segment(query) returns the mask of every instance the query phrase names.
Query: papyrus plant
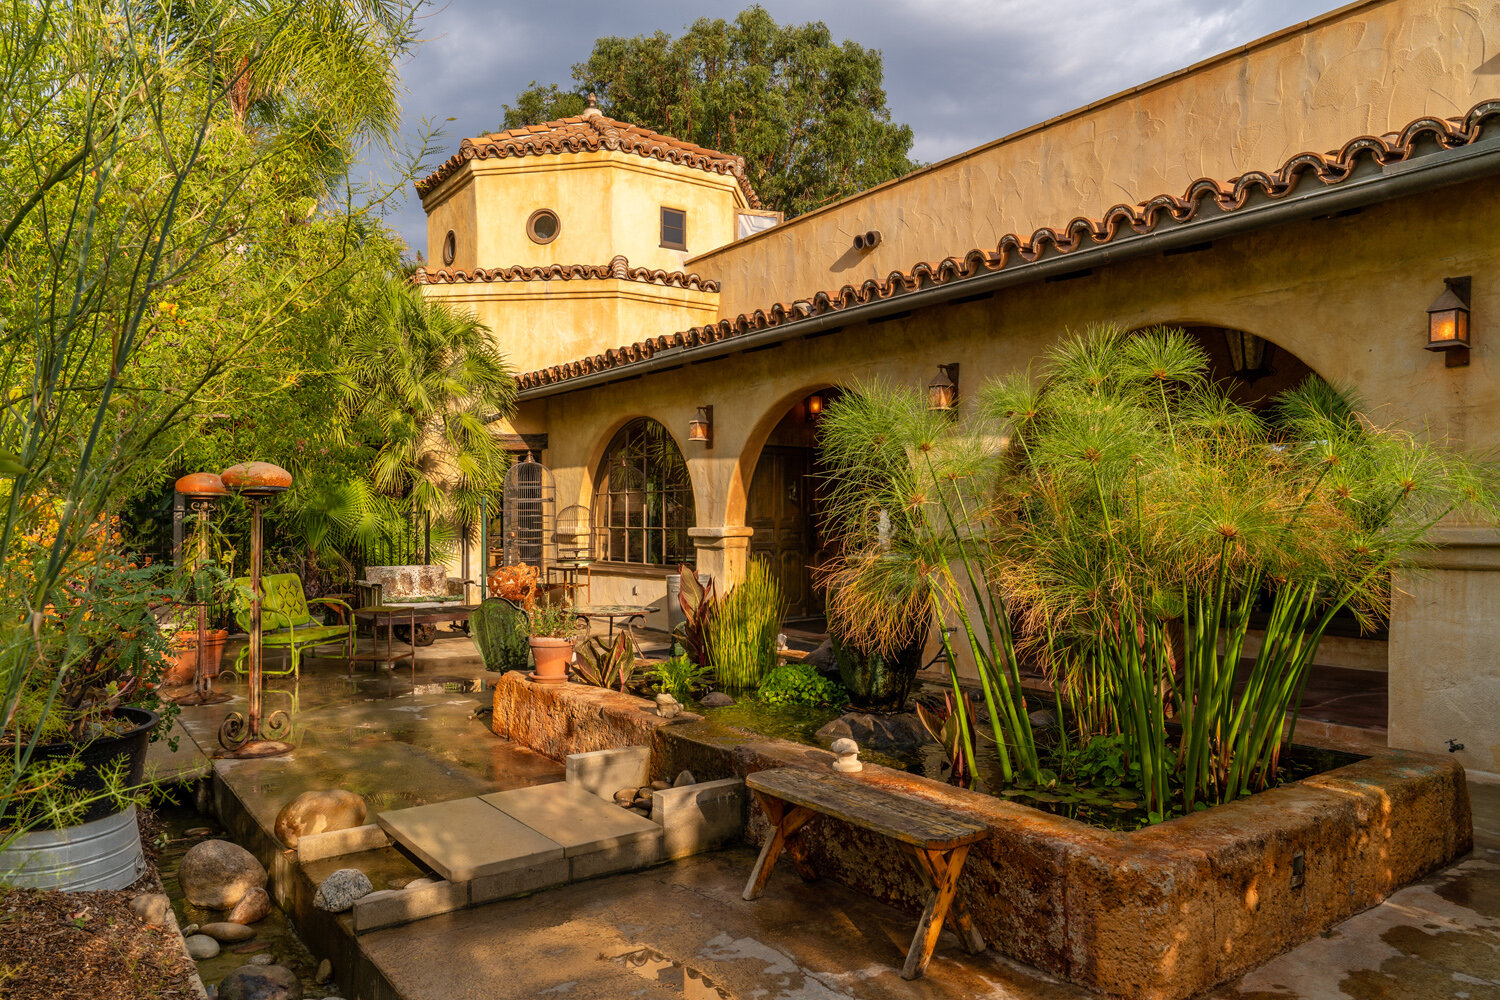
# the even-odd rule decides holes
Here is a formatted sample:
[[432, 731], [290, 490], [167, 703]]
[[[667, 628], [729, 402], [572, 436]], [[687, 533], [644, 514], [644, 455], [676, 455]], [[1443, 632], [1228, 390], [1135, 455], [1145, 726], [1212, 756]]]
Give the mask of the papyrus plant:
[[[867, 469], [835, 484], [843, 525], [860, 508], [890, 512], [903, 531], [845, 532], [853, 544], [842, 560], [835, 614], [903, 617], [909, 596], [886, 600], [890, 577], [874, 570], [878, 552], [898, 553], [926, 581], [925, 594], [970, 636], [972, 607], [1002, 609], [985, 649], [975, 653], [982, 681], [1023, 654], [1051, 673], [1079, 737], [1121, 735], [1138, 772], [1147, 810], [1156, 818], [1245, 795], [1272, 782], [1320, 639], [1335, 615], [1348, 610], [1366, 625], [1379, 620], [1388, 608], [1391, 567], [1421, 545], [1434, 523], [1467, 507], [1480, 514], [1493, 506], [1488, 471], [1462, 456], [1362, 417], [1355, 399], [1314, 378], [1284, 395], [1264, 414], [1232, 402], [1226, 386], [1210, 381], [1207, 357], [1180, 331], [1155, 330], [1133, 336], [1108, 327], [1068, 337], [1044, 357], [1039, 369], [982, 388], [960, 422], [924, 413], [919, 394], [883, 388], [855, 395], [888, 460], [905, 469], [872, 492]], [[990, 697], [986, 682], [986, 712], [1013, 749], [1023, 742], [1025, 706]], [[836, 409], [826, 439], [837, 476], [846, 470], [853, 433]], [[1251, 625], [1264, 625], [1263, 642], [1253, 658], [1241, 656]], [[973, 580], [961, 603], [952, 597], [954, 579]], [[1269, 608], [1263, 623], [1254, 616], [1259, 602]]]

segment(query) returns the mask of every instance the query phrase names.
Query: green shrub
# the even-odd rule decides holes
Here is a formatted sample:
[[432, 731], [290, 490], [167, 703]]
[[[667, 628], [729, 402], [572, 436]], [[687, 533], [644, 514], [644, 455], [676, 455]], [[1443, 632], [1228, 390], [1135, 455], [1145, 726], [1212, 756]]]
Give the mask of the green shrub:
[[709, 645], [715, 670], [721, 683], [732, 689], [744, 690], [756, 687], [765, 673], [775, 665], [777, 639], [784, 608], [784, 600], [779, 585], [767, 564], [758, 559], [750, 563], [744, 579], [723, 598], [708, 626]]
[[651, 672], [650, 681], [657, 691], [671, 694], [680, 701], [684, 702], [695, 696], [697, 692], [707, 686], [713, 673], [711, 669], [694, 663], [686, 654], [680, 653], [657, 665]]
[[796, 705], [810, 707], [841, 705], [847, 700], [848, 694], [839, 683], [822, 676], [811, 665], [798, 663], [778, 666], [769, 672], [762, 681], [758, 693], [759, 699], [768, 705]]

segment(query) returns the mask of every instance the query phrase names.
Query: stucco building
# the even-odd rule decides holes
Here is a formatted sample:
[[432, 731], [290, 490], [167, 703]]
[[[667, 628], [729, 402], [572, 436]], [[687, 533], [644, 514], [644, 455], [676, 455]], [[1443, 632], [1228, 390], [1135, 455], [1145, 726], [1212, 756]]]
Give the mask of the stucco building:
[[[1365, 0], [783, 223], [756, 199], [739, 160], [598, 114], [470, 140], [419, 188], [429, 220], [429, 267], [418, 276], [428, 294], [471, 310], [493, 330], [520, 375], [519, 413], [496, 430], [537, 455], [555, 477], [559, 506], [587, 506], [596, 528], [591, 600], [663, 605], [666, 575], [680, 557], [728, 585], [755, 553], [778, 565], [796, 613], [821, 611], [807, 568], [818, 559], [813, 409], [838, 385], [879, 376], [924, 386], [955, 362], [961, 390], [1028, 364], [1064, 331], [1098, 321], [1192, 329], [1246, 400], [1261, 399], [1313, 371], [1359, 390], [1379, 420], [1485, 452], [1500, 445], [1500, 323], [1500, 6], [1454, 0]], [[1331, 637], [1321, 657], [1388, 686], [1390, 743], [1440, 751], [1453, 739], [1466, 766], [1500, 772], [1500, 535], [1488, 527], [1445, 527], [1423, 573], [1400, 573], [1388, 635]], [[1428, 308], [1450, 278], [1466, 278], [1472, 342], [1465, 366], [1427, 349]], [[690, 423], [711, 416], [709, 441], [690, 441]], [[1262, 366], [1239, 357], [1243, 346], [1272, 349]]]

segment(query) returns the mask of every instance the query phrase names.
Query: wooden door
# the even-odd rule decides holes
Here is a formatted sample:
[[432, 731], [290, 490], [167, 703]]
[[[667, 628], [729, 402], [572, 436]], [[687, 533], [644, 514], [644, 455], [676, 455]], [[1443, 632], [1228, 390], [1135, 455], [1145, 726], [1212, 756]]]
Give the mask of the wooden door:
[[747, 525], [755, 530], [750, 541], [750, 557], [767, 560], [774, 569], [787, 601], [787, 616], [791, 618], [812, 616], [821, 613], [821, 603], [813, 590], [810, 565], [814, 546], [809, 449], [769, 446], [763, 451], [753, 476], [747, 502]]

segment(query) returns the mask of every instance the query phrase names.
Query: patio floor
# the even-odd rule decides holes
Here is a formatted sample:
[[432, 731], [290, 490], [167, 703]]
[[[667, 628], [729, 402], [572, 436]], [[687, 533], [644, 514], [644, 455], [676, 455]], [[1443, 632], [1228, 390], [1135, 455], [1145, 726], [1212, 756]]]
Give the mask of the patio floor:
[[[754, 851], [738, 848], [637, 872], [588, 881], [362, 935], [358, 946], [406, 1000], [557, 996], [580, 998], [720, 996], [701, 992], [703, 976], [735, 1000], [790, 998], [1088, 998], [1088, 994], [994, 954], [966, 957], [946, 934], [925, 979], [908, 984], [896, 972], [916, 918], [831, 882], [806, 883], [781, 873], [754, 904], [739, 899]], [[373, 811], [454, 799], [558, 780], [560, 764], [494, 737], [487, 728], [485, 674], [468, 639], [442, 632], [436, 644], [421, 651], [414, 689], [409, 669], [347, 676], [340, 660], [308, 659], [297, 689], [293, 755], [266, 760], [214, 762], [267, 830], [279, 805], [306, 788], [343, 787], [365, 794]], [[1500, 1000], [1500, 786], [1473, 783], [1477, 850], [1470, 857], [1211, 994], [1215, 999], [1284, 997], [1395, 1000], [1442, 997]], [[230, 704], [186, 709], [180, 719], [185, 739], [174, 756], [157, 743], [152, 762], [162, 771], [203, 769], [225, 712], [243, 706], [241, 681], [219, 687], [237, 698]], [[268, 679], [268, 709], [290, 705], [291, 678]]]

